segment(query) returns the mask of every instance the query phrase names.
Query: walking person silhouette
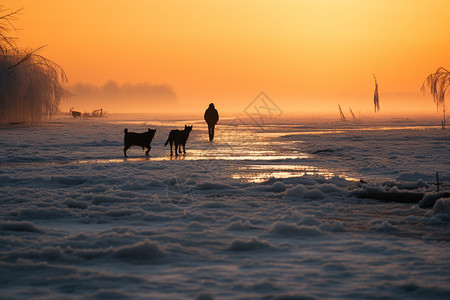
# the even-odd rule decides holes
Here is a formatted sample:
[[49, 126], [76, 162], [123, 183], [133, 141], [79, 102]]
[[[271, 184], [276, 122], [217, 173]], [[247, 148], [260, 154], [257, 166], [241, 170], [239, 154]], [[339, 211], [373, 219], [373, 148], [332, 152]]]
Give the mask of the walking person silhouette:
[[214, 137], [214, 130], [215, 126], [219, 119], [218, 111], [215, 108], [214, 104], [212, 103], [211, 103], [206, 111], [205, 110], [204, 118], [208, 125], [208, 129], [209, 139], [211, 141], [213, 141]]

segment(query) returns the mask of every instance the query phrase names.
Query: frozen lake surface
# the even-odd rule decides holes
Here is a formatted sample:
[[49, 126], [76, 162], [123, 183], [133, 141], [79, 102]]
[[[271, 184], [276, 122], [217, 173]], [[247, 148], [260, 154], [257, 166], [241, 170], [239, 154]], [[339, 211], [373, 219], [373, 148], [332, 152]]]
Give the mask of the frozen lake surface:
[[[400, 299], [450, 299], [450, 199], [442, 197], [428, 209], [420, 208], [417, 204], [357, 197], [362, 194], [392, 195], [422, 193], [429, 199], [436, 199], [436, 170], [442, 179], [441, 192], [450, 192], [450, 131], [441, 129], [430, 121], [397, 120], [348, 123], [293, 120], [260, 126], [227, 120], [218, 125], [214, 143], [207, 142], [207, 128], [202, 121], [156, 121], [146, 117], [113, 116], [103, 119], [75, 120], [61, 116], [42, 127], [0, 128], [0, 298], [15, 299], [41, 298], [48, 299], [112, 298], [139, 299]], [[123, 128], [137, 132], [157, 128], [149, 158], [137, 146], [128, 150], [129, 159], [123, 157]], [[170, 158], [168, 147], [163, 146], [171, 129], [181, 129], [185, 124], [194, 126], [187, 144], [187, 154]]]

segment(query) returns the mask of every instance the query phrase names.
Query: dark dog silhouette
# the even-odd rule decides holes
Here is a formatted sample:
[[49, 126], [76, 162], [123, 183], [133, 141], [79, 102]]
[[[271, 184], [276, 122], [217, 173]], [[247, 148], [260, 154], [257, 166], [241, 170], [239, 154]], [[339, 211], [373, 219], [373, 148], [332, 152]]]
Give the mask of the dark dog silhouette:
[[152, 130], [148, 127], [148, 131], [143, 133], [128, 132], [127, 128], [124, 131], [124, 154], [126, 158], [127, 156], [126, 151], [132, 146], [139, 146], [143, 148], [147, 148], [148, 149], [145, 154], [147, 156], [151, 148], [150, 144], [152, 141], [154, 137], [156, 130]]
[[73, 106], [69, 111], [73, 117], [74, 118], [79, 117], [81, 120], [81, 112], [75, 111], [73, 111]]
[[79, 117], [81, 120], [81, 112], [76, 111], [72, 111], [72, 114], [73, 118]]
[[[172, 147], [174, 143], [175, 145], [175, 155], [178, 155], [178, 150], [181, 155], [181, 153], [186, 153], [185, 149], [186, 143], [193, 126], [188, 126], [186, 124], [184, 130], [171, 130], [168, 138], [164, 145], [165, 147], [170, 141], [170, 145], [171, 157], [173, 154]], [[181, 150], [181, 146], [183, 146], [183, 152]]]

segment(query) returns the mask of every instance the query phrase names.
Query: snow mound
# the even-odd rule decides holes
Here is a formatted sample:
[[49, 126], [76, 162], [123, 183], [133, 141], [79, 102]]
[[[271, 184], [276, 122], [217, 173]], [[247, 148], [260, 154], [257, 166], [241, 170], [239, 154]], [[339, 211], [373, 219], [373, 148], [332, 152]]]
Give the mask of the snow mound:
[[286, 186], [281, 182], [275, 182], [274, 184], [266, 189], [266, 191], [268, 191], [276, 193], [280, 193], [285, 191], [286, 190]]
[[303, 225], [314, 226], [320, 225], [321, 222], [316, 218], [314, 216], [308, 215], [304, 215], [306, 216], [303, 216], [299, 223], [299, 224]]
[[254, 237], [250, 240], [246, 240], [234, 239], [231, 243], [227, 248], [227, 250], [232, 251], [249, 251], [270, 248], [274, 247], [268, 242], [259, 240], [259, 239]]
[[58, 246], [45, 246], [40, 249], [33, 249], [19, 250], [9, 253], [8, 259], [13, 260], [23, 259], [32, 260], [37, 260], [56, 261], [56, 260], [60, 261], [64, 261], [65, 255], [61, 248]]
[[243, 221], [241, 220], [229, 224], [226, 228], [226, 230], [237, 231], [244, 231], [254, 229], [256, 229], [257, 228], [253, 225], [247, 219], [245, 222], [241, 222]]
[[197, 221], [191, 221], [193, 222], [189, 223], [188, 228], [195, 231], [202, 231], [208, 229], [208, 226], [205, 225]]
[[70, 211], [67, 209], [62, 209], [54, 207], [50, 207], [48, 208], [27, 208], [19, 210], [17, 213], [18, 216], [23, 219], [44, 219], [42, 220], [49, 219], [64, 218], [72, 215]]
[[434, 174], [429, 174], [417, 172], [403, 172], [405, 173], [401, 173], [394, 179], [397, 181], [417, 181], [419, 180], [432, 181], [435, 179], [434, 176]]
[[337, 222], [330, 223], [326, 222], [319, 225], [319, 227], [322, 231], [335, 232], [345, 232], [346, 230], [344, 225], [342, 222], [336, 221]]
[[86, 209], [88, 208], [88, 204], [84, 202], [72, 200], [68, 200], [66, 203], [66, 204], [68, 208], [79, 209]]
[[314, 189], [304, 194], [303, 198], [313, 200], [320, 200], [324, 198], [325, 198], [325, 196], [320, 190]]
[[99, 289], [98, 291], [91, 295], [89, 295], [89, 298], [96, 299], [127, 299], [136, 298], [136, 296], [131, 293], [126, 292], [121, 290], [105, 289]]
[[29, 232], [38, 233], [43, 232], [36, 225], [30, 222], [26, 221], [5, 221], [0, 223], [0, 228], [2, 228], [5, 230], [19, 232]]
[[232, 189], [232, 187], [228, 185], [224, 184], [207, 182], [205, 183], [203, 183], [196, 186], [197, 189], [204, 190], [217, 190], [228, 189]]
[[307, 295], [299, 295], [297, 294], [293, 295], [287, 294], [285, 295], [279, 295], [272, 299], [277, 300], [315, 300], [318, 299]]
[[286, 193], [286, 197], [289, 198], [301, 198], [304, 194], [308, 192], [308, 190], [302, 185], [298, 185], [293, 188], [287, 189]]
[[398, 231], [398, 228], [394, 226], [389, 222], [385, 220], [379, 224], [376, 225], [375, 228], [377, 231], [384, 232], [391, 232]]
[[435, 205], [436, 201], [440, 199], [441, 198], [446, 198], [450, 197], [450, 193], [429, 193], [425, 194], [421, 201], [417, 205], [421, 208], [433, 208]]
[[325, 183], [318, 186], [317, 189], [323, 193], [341, 193], [342, 191], [342, 189], [341, 189], [334, 184], [330, 183]]
[[106, 203], [113, 203], [128, 202], [128, 199], [120, 197], [107, 195], [96, 195], [92, 197], [92, 204], [96, 205], [100, 205]]
[[195, 300], [214, 300], [213, 296], [211, 294], [207, 293], [201, 293], [196, 296]]
[[437, 200], [433, 208], [433, 214], [449, 214], [450, 216], [450, 198], [442, 198], [438, 200]]
[[75, 186], [80, 185], [88, 181], [90, 177], [86, 176], [53, 176], [52, 178], [51, 176], [50, 182], [53, 184], [67, 186]]
[[97, 193], [102, 193], [106, 192], [109, 188], [103, 184], [97, 184], [92, 187], [85, 190], [86, 192]]
[[341, 222], [338, 221], [334, 223], [332, 228], [331, 231], [336, 232], [345, 232], [346, 230], [344, 224]]
[[280, 236], [284, 236], [311, 237], [320, 236], [324, 234], [324, 232], [318, 228], [314, 226], [310, 226], [304, 225], [299, 226], [295, 224], [291, 224], [279, 221], [272, 224], [270, 231], [270, 233]]
[[394, 182], [390, 181], [384, 182], [381, 184], [384, 186], [389, 186], [393, 187], [395, 186], [400, 189], [405, 189], [412, 190], [424, 188], [429, 188], [429, 184], [422, 179], [420, 179], [415, 182]]
[[115, 249], [113, 253], [113, 257], [125, 260], [137, 261], [157, 261], [166, 256], [166, 253], [162, 250], [157, 242], [150, 241], [145, 239], [144, 241], [136, 243], [132, 245], [126, 246], [122, 246]]
[[129, 245], [115, 247], [111, 246], [107, 248], [99, 249], [97, 248], [81, 249], [66, 251], [65, 252], [75, 255], [86, 260], [99, 259], [108, 260], [112, 258], [121, 260], [130, 263], [144, 263], [155, 264], [162, 263], [167, 254], [157, 242], [151, 241], [146, 240]]

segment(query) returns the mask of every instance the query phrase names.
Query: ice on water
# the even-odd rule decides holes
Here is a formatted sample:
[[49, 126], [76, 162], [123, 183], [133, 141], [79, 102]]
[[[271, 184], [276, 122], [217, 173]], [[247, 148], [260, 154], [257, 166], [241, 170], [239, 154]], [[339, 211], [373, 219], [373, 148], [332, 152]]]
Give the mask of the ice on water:
[[[431, 209], [423, 209], [412, 203], [385, 202], [354, 197], [354, 192], [367, 189], [385, 192], [407, 191], [424, 193], [430, 197], [435, 193], [435, 172], [440, 171], [442, 191], [449, 191], [450, 137], [448, 132], [429, 122], [400, 121], [396, 122], [346, 124], [292, 120], [283, 124], [259, 126], [250, 125], [228, 126], [224, 123], [218, 126], [214, 143], [208, 143], [206, 127], [199, 121], [162, 122], [145, 118], [138, 121], [112, 117], [98, 120], [76, 120], [61, 118], [39, 127], [0, 129], [0, 290], [3, 299], [45, 298], [216, 299], [317, 299], [327, 298], [358, 299], [365, 298], [448, 299], [450, 275], [450, 199], [439, 199]], [[129, 149], [129, 159], [123, 158], [123, 130], [126, 126], [131, 132], [157, 128], [149, 158], [138, 148]], [[181, 128], [185, 123], [194, 125], [185, 156], [170, 157], [168, 148], [162, 147], [170, 129]]]

